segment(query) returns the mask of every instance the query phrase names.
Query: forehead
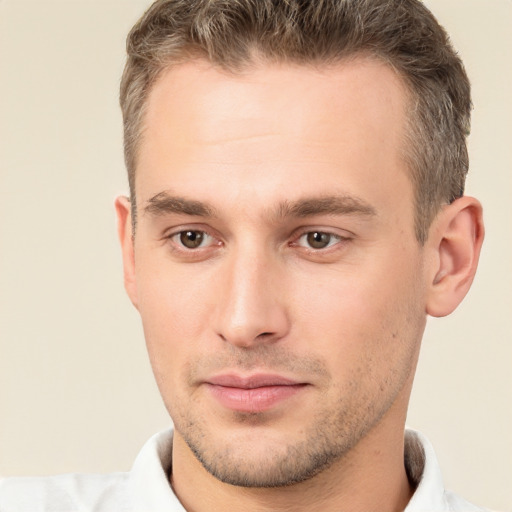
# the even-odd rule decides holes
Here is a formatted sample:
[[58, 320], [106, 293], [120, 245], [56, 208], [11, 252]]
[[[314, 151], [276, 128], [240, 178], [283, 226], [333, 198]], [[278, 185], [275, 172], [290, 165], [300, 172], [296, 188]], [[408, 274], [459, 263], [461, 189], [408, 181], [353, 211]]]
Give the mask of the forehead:
[[[189, 133], [186, 128], [193, 130], [193, 137], [208, 143], [212, 141], [210, 135], [218, 136], [219, 122], [224, 122], [222, 135], [238, 136], [241, 127], [247, 131], [246, 120], [263, 120], [267, 131], [284, 130], [290, 133], [294, 125], [299, 131], [304, 128], [303, 120], [318, 122], [311, 126], [317, 129], [321, 123], [325, 125], [324, 136], [330, 128], [334, 134], [342, 125], [332, 126], [332, 113], [336, 111], [348, 114], [355, 113], [366, 129], [379, 128], [379, 124], [396, 121], [400, 122], [407, 91], [403, 81], [393, 69], [380, 60], [369, 56], [356, 57], [331, 65], [305, 65], [262, 62], [248, 66], [240, 72], [232, 73], [201, 59], [186, 62], [164, 71], [154, 86], [149, 96], [145, 119], [145, 128], [161, 121], [163, 115], [170, 128], [174, 122], [175, 134], [184, 140]], [[253, 124], [254, 133], [263, 127]], [[370, 118], [363, 115], [370, 113]]]
[[136, 174], [136, 191], [139, 199], [151, 197], [165, 190], [178, 188], [200, 200], [202, 195], [211, 195], [212, 187], [226, 199], [251, 195], [258, 196], [267, 203], [294, 193], [304, 195], [304, 187], [322, 193], [337, 183], [343, 194], [359, 195], [358, 187], [364, 183], [375, 189], [404, 179], [405, 164], [401, 156], [404, 131], [407, 91], [402, 81], [393, 70], [380, 61], [368, 58], [357, 58], [328, 67], [260, 63], [235, 74], [223, 71], [204, 61], [191, 61], [168, 70], [162, 74], [149, 96]]

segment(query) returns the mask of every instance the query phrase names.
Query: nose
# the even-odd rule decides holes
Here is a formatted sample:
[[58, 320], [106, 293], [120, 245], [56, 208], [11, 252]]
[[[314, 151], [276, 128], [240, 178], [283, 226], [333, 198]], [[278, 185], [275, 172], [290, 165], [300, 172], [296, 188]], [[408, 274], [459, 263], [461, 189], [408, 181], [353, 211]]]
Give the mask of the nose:
[[283, 286], [283, 272], [275, 256], [265, 254], [263, 250], [249, 250], [232, 253], [223, 263], [222, 269], [217, 276], [218, 282], [218, 300], [216, 306], [216, 319], [215, 326], [217, 334], [221, 339], [237, 347], [248, 348], [262, 344], [274, 343], [286, 336], [289, 330], [289, 317], [285, 301], [285, 286]]

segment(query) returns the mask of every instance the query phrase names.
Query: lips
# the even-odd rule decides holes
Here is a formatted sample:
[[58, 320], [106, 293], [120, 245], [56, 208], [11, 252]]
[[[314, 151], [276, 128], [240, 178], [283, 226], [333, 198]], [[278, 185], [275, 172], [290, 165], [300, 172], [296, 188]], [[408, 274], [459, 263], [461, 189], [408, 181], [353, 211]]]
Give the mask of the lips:
[[241, 376], [228, 374], [211, 377], [205, 383], [208, 390], [214, 398], [224, 407], [234, 411], [252, 413], [264, 412], [275, 407], [301, 392], [308, 385], [278, 375], [262, 374], [247, 376]]

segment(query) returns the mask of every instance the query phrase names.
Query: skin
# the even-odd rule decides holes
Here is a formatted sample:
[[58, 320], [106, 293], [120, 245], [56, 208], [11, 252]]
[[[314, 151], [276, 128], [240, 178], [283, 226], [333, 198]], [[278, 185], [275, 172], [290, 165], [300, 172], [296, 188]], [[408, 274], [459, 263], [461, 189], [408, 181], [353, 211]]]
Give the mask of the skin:
[[[137, 231], [132, 238], [129, 202], [124, 197], [116, 200], [128, 295], [141, 314], [150, 359], [161, 394], [175, 425], [172, 486], [188, 511], [245, 510], [319, 510], [384, 511], [403, 510], [412, 493], [403, 465], [403, 433], [409, 395], [427, 314], [442, 316], [454, 309], [467, 292], [475, 271], [483, 235], [480, 203], [467, 196], [442, 209], [432, 226], [428, 242], [421, 247], [415, 238], [413, 190], [402, 155], [408, 93], [398, 75], [379, 61], [359, 58], [328, 68], [259, 64], [236, 76], [223, 72], [202, 61], [191, 61], [164, 73], [151, 91], [136, 173]], [[239, 410], [219, 400], [210, 382], [220, 375], [249, 378], [275, 374], [298, 384], [290, 395], [262, 407], [261, 397], [243, 393]]]

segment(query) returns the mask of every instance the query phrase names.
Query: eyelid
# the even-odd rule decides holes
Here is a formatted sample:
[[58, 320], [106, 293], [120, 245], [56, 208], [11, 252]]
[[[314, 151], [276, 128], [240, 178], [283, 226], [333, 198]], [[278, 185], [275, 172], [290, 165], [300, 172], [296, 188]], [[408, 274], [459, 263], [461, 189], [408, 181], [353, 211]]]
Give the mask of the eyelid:
[[[213, 246], [218, 246], [222, 245], [222, 241], [217, 233], [209, 227], [202, 224], [183, 224], [185, 225], [174, 226], [166, 230], [161, 238], [162, 241], [168, 243], [173, 251], [181, 253], [196, 253], [207, 250]], [[211, 240], [209, 243], [196, 248], [187, 248], [174, 238], [187, 231], [198, 232], [202, 233]]]
[[295, 239], [295, 240], [307, 234], [312, 233], [324, 233], [336, 237], [340, 239], [351, 239], [355, 237], [355, 234], [345, 229], [338, 229], [331, 227], [325, 227], [313, 225], [314, 226], [304, 226], [297, 229], [295, 231], [291, 238]]
[[[308, 249], [319, 251], [327, 249], [331, 247], [344, 238], [339, 235], [325, 231], [315, 230], [311, 230], [313, 231], [308, 231], [301, 234], [297, 239], [297, 244]], [[334, 239], [334, 243], [331, 243], [331, 239], [326, 247], [316, 249], [312, 247], [308, 247], [305, 245], [300, 245], [300, 240], [312, 233], [319, 233], [328, 235]]]
[[201, 232], [206, 234], [215, 238], [219, 238], [217, 233], [213, 229], [206, 225], [197, 223], [187, 223], [185, 224], [175, 225], [164, 230], [161, 238], [166, 239], [170, 238], [175, 235], [188, 231], [192, 231]]
[[[202, 224], [192, 224], [194, 223], [175, 226], [164, 231], [161, 240], [169, 245], [171, 250], [179, 255], [184, 255], [200, 257], [215, 248], [224, 246], [224, 241], [217, 231], [209, 226]], [[295, 230], [288, 239], [288, 246], [301, 250], [301, 252], [319, 255], [324, 254], [335, 253], [343, 248], [349, 241], [356, 237], [354, 234], [346, 230], [339, 230], [331, 227], [303, 226]], [[323, 248], [316, 248], [298, 243], [302, 237], [314, 232], [328, 234], [336, 240], [333, 243]], [[194, 231], [203, 233], [209, 240], [208, 244], [193, 248], [188, 248], [174, 238], [187, 231]]]
[[[186, 229], [174, 233], [168, 238], [175, 243], [181, 248], [186, 251], [193, 251], [203, 249], [210, 246], [212, 241], [214, 238], [209, 234], [201, 230], [196, 230]], [[179, 239], [183, 233], [189, 233], [187, 232], [200, 233], [203, 235], [203, 239], [198, 247], [191, 248], [184, 245]]]
[[[312, 256], [317, 256], [333, 254], [342, 249], [345, 248], [346, 243], [350, 242], [355, 236], [354, 234], [345, 230], [340, 232], [332, 228], [310, 226], [306, 226], [298, 229], [289, 244], [290, 247], [294, 247], [299, 250]], [[335, 242], [323, 248], [315, 248], [300, 244], [299, 242], [302, 237], [315, 232], [329, 235], [335, 238]]]

